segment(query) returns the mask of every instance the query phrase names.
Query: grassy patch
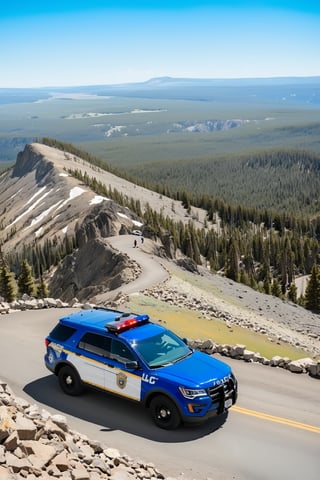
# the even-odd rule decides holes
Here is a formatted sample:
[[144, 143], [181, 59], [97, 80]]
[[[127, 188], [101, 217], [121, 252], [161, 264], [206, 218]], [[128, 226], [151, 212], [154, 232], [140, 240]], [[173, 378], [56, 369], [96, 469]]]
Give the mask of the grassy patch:
[[201, 339], [199, 340], [211, 339], [219, 344], [242, 344], [246, 345], [247, 349], [257, 352], [269, 359], [276, 355], [287, 357], [293, 360], [305, 357], [312, 354], [290, 346], [282, 342], [278, 343], [271, 341], [264, 335], [256, 333], [250, 330], [236, 326], [228, 327], [224, 321], [220, 319], [206, 319], [201, 317], [195, 312], [168, 305], [167, 303], [148, 297], [142, 295], [130, 296], [130, 301], [127, 305], [128, 310], [138, 313], [146, 313], [155, 321], [159, 321], [182, 337], [186, 337], [190, 339]]

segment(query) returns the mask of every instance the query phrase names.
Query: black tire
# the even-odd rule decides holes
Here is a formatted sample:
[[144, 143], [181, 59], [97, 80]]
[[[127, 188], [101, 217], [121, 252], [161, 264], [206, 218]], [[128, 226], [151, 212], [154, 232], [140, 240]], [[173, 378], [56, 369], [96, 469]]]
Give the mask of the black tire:
[[174, 402], [164, 395], [158, 395], [151, 400], [150, 406], [150, 410], [152, 418], [155, 424], [159, 427], [163, 429], [170, 430], [177, 428], [181, 423], [181, 419], [180, 414]]
[[81, 382], [80, 378], [76, 370], [67, 365], [62, 367], [59, 371], [58, 376], [60, 386], [64, 393], [73, 396], [80, 395], [83, 390], [83, 386]]

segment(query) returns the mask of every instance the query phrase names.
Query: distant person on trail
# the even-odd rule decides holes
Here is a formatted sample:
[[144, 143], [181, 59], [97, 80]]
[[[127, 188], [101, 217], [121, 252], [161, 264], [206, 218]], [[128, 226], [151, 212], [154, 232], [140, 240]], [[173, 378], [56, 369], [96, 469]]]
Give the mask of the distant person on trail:
[[134, 239], [134, 248], [137, 247], [137, 241], [138, 240]]
[[144, 242], [144, 238], [145, 237], [141, 236], [141, 241], [142, 245]]

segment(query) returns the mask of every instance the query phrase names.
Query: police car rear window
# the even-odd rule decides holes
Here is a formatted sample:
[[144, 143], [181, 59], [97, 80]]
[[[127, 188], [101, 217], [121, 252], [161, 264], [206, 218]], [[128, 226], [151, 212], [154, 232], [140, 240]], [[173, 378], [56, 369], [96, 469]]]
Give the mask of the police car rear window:
[[50, 338], [56, 341], [63, 342], [67, 340], [73, 335], [76, 330], [76, 329], [59, 323], [52, 331], [50, 334]]

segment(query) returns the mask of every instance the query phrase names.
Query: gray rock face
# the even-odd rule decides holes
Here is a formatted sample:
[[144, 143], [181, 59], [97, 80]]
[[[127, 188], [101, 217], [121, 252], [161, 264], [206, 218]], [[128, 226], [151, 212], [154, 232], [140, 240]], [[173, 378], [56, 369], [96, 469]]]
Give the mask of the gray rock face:
[[[83, 247], [89, 241], [99, 237], [105, 238], [117, 234], [119, 229], [119, 221], [118, 212], [122, 208], [111, 201], [106, 204], [99, 205], [94, 207], [88, 211], [83, 220], [76, 230], [76, 237], [79, 248]], [[124, 233], [128, 233], [129, 230]]]
[[27, 145], [23, 152], [19, 152], [17, 156], [17, 161], [13, 169], [12, 173], [12, 177], [23, 177], [32, 172], [33, 176], [34, 174], [35, 181], [39, 187], [52, 184], [54, 173], [54, 164], [45, 160], [42, 155], [41, 155]]
[[64, 301], [69, 301], [76, 296], [81, 302], [92, 298], [99, 293], [117, 288], [123, 284], [134, 280], [140, 271], [139, 267], [125, 255], [115, 251], [100, 238], [91, 239], [75, 252], [65, 258], [56, 271], [50, 284], [50, 291], [53, 296]]
[[123, 284], [134, 280], [140, 271], [138, 266], [126, 256], [116, 251], [105, 242], [104, 238], [117, 234], [120, 228], [127, 229], [124, 225], [119, 222], [117, 214], [122, 208], [109, 201], [106, 205], [95, 207], [88, 213], [76, 231], [78, 248], [73, 254], [66, 257], [56, 271], [50, 283], [50, 290], [53, 296], [69, 302], [75, 296], [82, 301], [87, 300], [104, 291], [112, 290], [119, 287]]

